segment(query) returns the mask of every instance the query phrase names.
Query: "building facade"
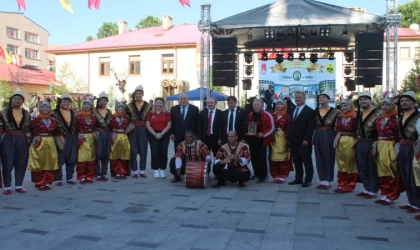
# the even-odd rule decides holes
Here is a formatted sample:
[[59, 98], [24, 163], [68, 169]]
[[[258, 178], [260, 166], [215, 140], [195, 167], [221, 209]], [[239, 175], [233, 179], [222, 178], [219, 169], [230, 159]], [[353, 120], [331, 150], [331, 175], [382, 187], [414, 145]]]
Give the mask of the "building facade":
[[[48, 47], [48, 42], [49, 32], [39, 25], [27, 17], [23, 13], [13, 12], [0, 12], [0, 46], [12, 52], [13, 55], [21, 55], [22, 61], [22, 65], [32, 67], [44, 69], [48, 69], [48, 60], [46, 51]], [[4, 59], [0, 57], [0, 63], [5, 63]]]
[[[60, 70], [65, 66], [70, 67], [80, 80], [87, 88], [90, 93], [97, 95], [102, 91], [111, 92], [119, 99], [123, 98], [128, 100], [131, 94], [138, 85], [143, 85], [145, 92], [145, 99], [148, 100], [159, 96], [165, 97], [198, 87], [199, 46], [200, 34], [196, 25], [182, 25], [172, 26], [172, 17], [164, 15], [162, 26], [137, 30], [127, 33], [126, 21], [119, 21], [119, 35], [95, 40], [79, 44], [48, 50], [50, 54], [55, 54], [55, 61], [57, 78], [60, 78]], [[123, 95], [117, 84], [125, 82], [125, 91]], [[68, 84], [70, 91], [73, 87]]]

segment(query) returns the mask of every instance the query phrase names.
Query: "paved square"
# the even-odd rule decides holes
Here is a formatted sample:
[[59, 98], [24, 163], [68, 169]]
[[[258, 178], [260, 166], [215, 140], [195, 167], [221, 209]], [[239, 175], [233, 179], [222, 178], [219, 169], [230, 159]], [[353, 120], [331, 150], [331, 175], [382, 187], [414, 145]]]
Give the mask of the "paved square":
[[[413, 219], [414, 215], [398, 209], [398, 205], [407, 203], [405, 194], [393, 205], [389, 207], [374, 204], [372, 200], [365, 200], [352, 194], [336, 194], [331, 191], [315, 190], [317, 176], [315, 176], [313, 186], [309, 188], [269, 183], [259, 184], [249, 181], [243, 189], [235, 185], [214, 189], [187, 189], [181, 184], [171, 184], [169, 170], [166, 179], [154, 179], [152, 171], [148, 170], [148, 179], [111, 180], [94, 184], [53, 186], [51, 191], [41, 192], [35, 189], [30, 181], [30, 172], [27, 173], [25, 184], [27, 194], [19, 194], [15, 192], [11, 196], [0, 195], [0, 236], [2, 249], [78, 249], [183, 249], [207, 250], [264, 249], [342, 250], [351, 249], [408, 249], [418, 250], [420, 245], [420, 222]], [[173, 146], [169, 145], [169, 155], [173, 156]], [[288, 181], [294, 180], [292, 175]]]

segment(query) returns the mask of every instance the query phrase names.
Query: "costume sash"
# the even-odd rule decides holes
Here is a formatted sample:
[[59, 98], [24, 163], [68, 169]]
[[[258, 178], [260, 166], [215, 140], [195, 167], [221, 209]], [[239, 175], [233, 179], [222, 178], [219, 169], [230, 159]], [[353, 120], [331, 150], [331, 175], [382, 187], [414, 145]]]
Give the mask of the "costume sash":
[[[111, 111], [107, 109], [107, 113], [105, 119], [102, 115], [97, 109], [94, 109], [93, 113], [96, 117], [97, 123], [99, 123], [101, 127], [96, 129], [100, 132], [104, 132], [102, 131], [98, 130], [100, 129], [104, 129], [109, 127], [110, 119], [110, 113]], [[105, 130], [108, 131], [110, 130]]]

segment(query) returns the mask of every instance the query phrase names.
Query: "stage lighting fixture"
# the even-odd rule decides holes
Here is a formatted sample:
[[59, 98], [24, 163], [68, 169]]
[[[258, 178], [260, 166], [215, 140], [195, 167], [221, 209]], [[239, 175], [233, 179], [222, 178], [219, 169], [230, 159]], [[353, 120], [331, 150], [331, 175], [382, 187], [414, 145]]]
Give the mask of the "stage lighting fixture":
[[291, 28], [288, 32], [288, 36], [291, 37], [293, 36], [294, 32]]
[[268, 54], [264, 51], [261, 55], [261, 60], [264, 61], [268, 61]]
[[354, 59], [353, 53], [351, 52], [346, 52], [345, 55], [345, 61], [349, 63], [352, 63]]
[[294, 59], [294, 54], [292, 53], [288, 53], [288, 59], [289, 61], [293, 61]]
[[273, 30], [265, 30], [265, 35], [266, 39], [270, 39], [269, 38], [273, 39], [275, 34]]
[[325, 34], [326, 36], [330, 36], [331, 29], [330, 28], [326, 28], [325, 30]]
[[328, 59], [330, 60], [334, 60], [335, 58], [334, 59], [334, 54], [335, 53], [331, 52], [329, 53], [328, 54]]
[[282, 29], [279, 29], [277, 32], [277, 37], [279, 38], [283, 38], [284, 37], [284, 33]]
[[316, 63], [318, 60], [318, 54], [310, 54], [310, 59], [311, 63]]
[[305, 61], [306, 59], [305, 53], [299, 53], [299, 61]]
[[249, 31], [248, 34], [248, 40], [252, 40], [253, 38], [253, 36], [251, 31]]
[[355, 91], [356, 89], [356, 87], [355, 80], [349, 78], [345, 78], [345, 84], [347, 91]]
[[317, 30], [314, 28], [311, 29], [311, 34], [310, 34], [312, 38], [317, 37]]
[[345, 29], [343, 29], [341, 36], [347, 36], [348, 35], [348, 31], [345, 27]]
[[325, 36], [325, 28], [320, 28], [320, 36]]
[[246, 52], [244, 55], [244, 59], [246, 64], [251, 64], [253, 60], [252, 56], [253, 56], [251, 52]]
[[320, 27], [320, 36], [330, 36], [331, 29], [329, 28], [322, 27], [321, 29]]
[[350, 76], [352, 73], [352, 67], [350, 66], [345, 66], [344, 71], [344, 72], [346, 76]]
[[306, 31], [302, 29], [300, 33], [301, 37], [302, 38], [306, 38]]
[[276, 62], [280, 64], [281, 63], [285, 60], [284, 59], [283, 54], [279, 54], [281, 53], [277, 54], [276, 58]]
[[245, 73], [247, 76], [251, 76], [252, 74], [252, 66], [247, 66], [245, 69]]

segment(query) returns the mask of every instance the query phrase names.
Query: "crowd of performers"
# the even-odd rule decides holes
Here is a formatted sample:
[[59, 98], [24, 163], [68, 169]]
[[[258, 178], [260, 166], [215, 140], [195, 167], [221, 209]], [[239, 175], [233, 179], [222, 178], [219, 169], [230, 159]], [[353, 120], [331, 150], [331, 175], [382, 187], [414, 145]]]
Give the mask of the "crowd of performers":
[[[29, 112], [21, 107], [25, 101], [23, 92], [15, 92], [10, 99], [10, 107], [0, 111], [1, 141], [2, 184], [6, 195], [12, 194], [12, 171], [14, 170], [15, 192], [26, 193], [22, 185], [27, 167], [31, 172], [35, 187], [42, 191], [49, 190], [54, 181], [57, 187], [66, 184], [75, 185], [74, 170], [80, 184], [108, 181], [108, 165], [112, 176], [117, 179], [134, 178], [148, 178], [145, 171], [149, 144], [151, 152], [151, 165], [155, 178], [166, 178], [165, 171], [168, 164], [168, 148], [170, 140], [174, 141], [175, 156], [169, 160], [169, 168], [174, 177], [172, 183], [181, 182], [190, 161], [207, 162], [209, 172], [212, 167], [217, 182], [213, 187], [225, 186], [227, 181], [236, 183], [243, 188], [247, 180], [255, 180], [259, 183], [266, 182], [270, 174], [275, 183], [283, 184], [291, 171], [296, 170], [295, 179], [289, 185], [311, 186], [313, 176], [312, 149], [315, 149], [315, 159], [319, 180], [318, 189], [330, 189], [334, 178], [334, 170], [336, 161], [338, 166], [337, 187], [333, 192], [342, 193], [352, 192], [358, 182], [363, 184], [364, 190], [356, 195], [368, 199], [376, 199], [376, 204], [391, 205], [405, 190], [409, 203], [399, 207], [411, 213], [420, 213], [420, 113], [416, 107], [416, 94], [410, 91], [399, 96], [385, 95], [378, 109], [373, 106], [371, 94], [367, 92], [360, 93], [357, 100], [359, 109], [355, 111], [352, 97], [341, 99], [339, 108], [330, 107], [330, 95], [322, 92], [317, 98], [317, 106], [314, 110], [305, 105], [305, 92], [295, 92], [295, 105], [287, 98], [278, 98], [272, 112], [264, 109], [264, 100], [253, 98], [244, 110], [237, 107], [237, 97], [229, 96], [227, 100], [228, 109], [223, 111], [216, 108], [217, 101], [213, 98], [207, 98], [207, 108], [201, 111], [190, 103], [187, 95], [181, 93], [178, 105], [172, 107], [170, 111], [165, 110], [164, 98], [156, 98], [153, 105], [143, 100], [144, 88], [138, 85], [133, 94], [131, 103], [116, 102], [115, 111], [107, 109], [109, 99], [103, 91], [99, 96], [94, 107], [94, 97], [88, 96], [83, 100], [82, 111], [76, 112], [71, 108], [72, 100], [71, 95], [63, 94], [57, 101], [57, 107], [53, 109], [49, 99], [39, 103], [39, 114], [31, 119]], [[254, 177], [246, 166], [252, 161]], [[65, 180], [63, 180], [63, 168], [65, 168]]]

